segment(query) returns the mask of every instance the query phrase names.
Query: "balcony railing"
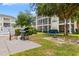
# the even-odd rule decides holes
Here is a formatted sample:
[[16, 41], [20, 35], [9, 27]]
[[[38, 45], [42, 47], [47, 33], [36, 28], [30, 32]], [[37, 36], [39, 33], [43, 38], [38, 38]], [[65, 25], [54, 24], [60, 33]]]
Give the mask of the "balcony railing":
[[[59, 23], [65, 23], [65, 21], [63, 20], [59, 20]], [[67, 23], [69, 23], [69, 20], [67, 20]]]

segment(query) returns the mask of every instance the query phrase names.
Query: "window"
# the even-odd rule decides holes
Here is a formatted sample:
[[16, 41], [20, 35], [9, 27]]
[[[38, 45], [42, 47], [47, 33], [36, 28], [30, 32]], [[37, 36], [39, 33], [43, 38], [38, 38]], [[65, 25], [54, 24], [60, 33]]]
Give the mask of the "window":
[[38, 26], [38, 31], [42, 31], [42, 26]]
[[10, 20], [10, 19], [6, 17], [6, 18], [3, 19], [5, 20]]
[[68, 18], [67, 22], [68, 24], [70, 20]]
[[10, 21], [10, 19], [6, 17], [5, 17], [3, 21], [5, 23], [11, 22]]
[[42, 23], [42, 20], [38, 20], [37, 23], [39, 25], [43, 24]]
[[46, 32], [47, 32], [47, 26], [43, 26], [43, 31]]
[[43, 20], [43, 24], [47, 24], [47, 18], [46, 18], [44, 19]]
[[10, 27], [10, 23], [4, 23], [4, 27]]

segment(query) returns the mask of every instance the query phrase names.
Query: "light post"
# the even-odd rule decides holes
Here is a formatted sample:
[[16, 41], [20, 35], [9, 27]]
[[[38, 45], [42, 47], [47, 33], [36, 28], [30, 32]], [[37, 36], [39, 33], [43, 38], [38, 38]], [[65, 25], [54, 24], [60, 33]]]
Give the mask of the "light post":
[[11, 33], [9, 33], [9, 40], [11, 40]]
[[9, 40], [11, 40], [11, 34], [10, 29], [8, 29], [9, 33]]

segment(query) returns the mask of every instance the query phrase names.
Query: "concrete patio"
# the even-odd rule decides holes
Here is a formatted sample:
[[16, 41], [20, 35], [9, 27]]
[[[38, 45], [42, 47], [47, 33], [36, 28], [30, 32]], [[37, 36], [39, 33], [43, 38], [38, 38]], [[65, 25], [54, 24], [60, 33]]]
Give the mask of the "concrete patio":
[[31, 41], [27, 40], [24, 41], [19, 39], [17, 40], [11, 40], [11, 41], [6, 39], [6, 37], [4, 40], [4, 36], [3, 38], [0, 38], [0, 56], [7, 56], [14, 53], [21, 52], [22, 51], [31, 49], [36, 48], [42, 46], [38, 44]]

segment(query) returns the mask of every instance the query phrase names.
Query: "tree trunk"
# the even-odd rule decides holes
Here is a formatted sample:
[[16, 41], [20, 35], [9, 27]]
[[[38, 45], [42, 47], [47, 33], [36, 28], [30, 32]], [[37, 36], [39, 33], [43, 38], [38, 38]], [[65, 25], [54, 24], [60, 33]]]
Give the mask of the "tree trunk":
[[67, 19], [64, 19], [65, 22], [64, 27], [64, 35], [67, 36], [68, 34], [67, 28], [68, 30], [67, 25]]

